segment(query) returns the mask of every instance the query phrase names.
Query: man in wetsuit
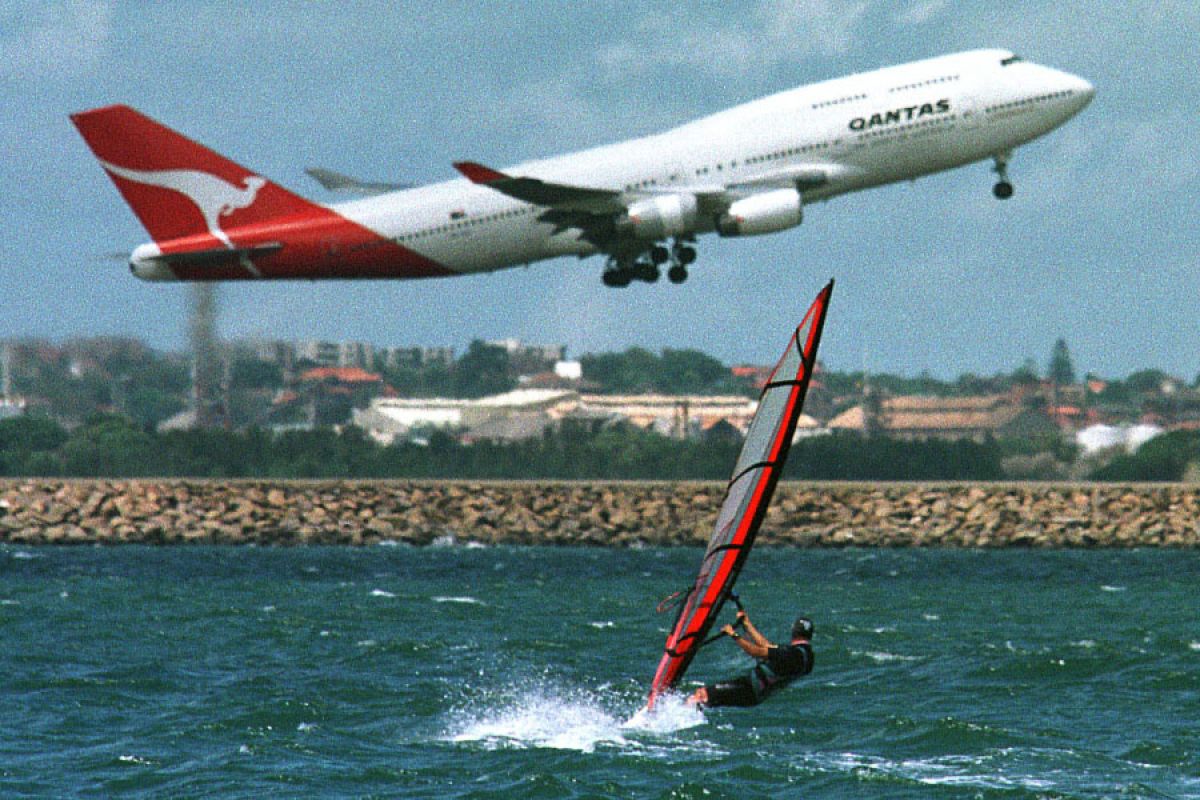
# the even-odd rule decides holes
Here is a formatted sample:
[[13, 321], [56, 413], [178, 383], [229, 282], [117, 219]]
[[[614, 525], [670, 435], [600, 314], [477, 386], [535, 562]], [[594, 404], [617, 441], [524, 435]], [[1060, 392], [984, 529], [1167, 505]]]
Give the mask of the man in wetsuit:
[[737, 615], [738, 622], [743, 623], [746, 636], [739, 635], [733, 625], [725, 625], [721, 632], [734, 640], [742, 650], [759, 661], [747, 674], [698, 689], [688, 698], [688, 704], [710, 707], [725, 706], [753, 706], [759, 704], [771, 694], [812, 670], [813, 656], [811, 641], [814, 623], [806, 617], [799, 617], [793, 625], [790, 645], [778, 646], [766, 639], [753, 625], [744, 611], [739, 611]]

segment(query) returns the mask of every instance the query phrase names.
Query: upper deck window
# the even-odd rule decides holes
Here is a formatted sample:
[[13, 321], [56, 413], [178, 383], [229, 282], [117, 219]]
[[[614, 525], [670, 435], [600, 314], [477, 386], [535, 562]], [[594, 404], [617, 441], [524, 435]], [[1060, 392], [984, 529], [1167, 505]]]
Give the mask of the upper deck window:
[[1018, 63], [1023, 61], [1024, 59], [1018, 55], [1014, 54], [1008, 57], [1001, 60], [1001, 66], [1008, 66], [1014, 63]]

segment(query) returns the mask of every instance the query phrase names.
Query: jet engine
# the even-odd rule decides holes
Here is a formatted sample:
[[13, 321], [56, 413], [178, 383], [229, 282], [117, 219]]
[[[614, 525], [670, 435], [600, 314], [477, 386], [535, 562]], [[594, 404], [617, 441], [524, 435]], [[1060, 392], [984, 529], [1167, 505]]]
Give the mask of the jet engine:
[[619, 229], [639, 239], [655, 241], [670, 237], [685, 235], [694, 232], [697, 218], [697, 202], [695, 196], [688, 194], [673, 194], [657, 196], [638, 201], [630, 205], [627, 212], [618, 223]]
[[802, 221], [803, 215], [801, 194], [795, 189], [788, 188], [759, 193], [738, 200], [731, 204], [726, 212], [717, 217], [716, 228], [719, 234], [724, 237], [757, 235], [777, 232], [799, 225]]

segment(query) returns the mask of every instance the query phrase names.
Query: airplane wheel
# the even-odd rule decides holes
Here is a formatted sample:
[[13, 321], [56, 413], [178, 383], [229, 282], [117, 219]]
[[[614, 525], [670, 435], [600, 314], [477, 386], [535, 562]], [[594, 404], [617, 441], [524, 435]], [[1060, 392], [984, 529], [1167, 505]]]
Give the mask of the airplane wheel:
[[1014, 193], [1014, 189], [1011, 183], [1007, 181], [1000, 181], [993, 186], [993, 193], [996, 198], [1003, 200], [1012, 197]]
[[660, 277], [660, 271], [657, 265], [646, 262], [641, 262], [635, 267], [637, 274], [637, 278], [647, 283], [653, 283], [658, 281]]
[[666, 247], [659, 245], [655, 245], [650, 251], [650, 259], [654, 264], [659, 265], [666, 263], [669, 258], [669, 253]]
[[687, 270], [682, 266], [678, 265], [671, 267], [668, 271], [668, 278], [672, 284], [681, 284], [686, 281], [688, 274]]
[[678, 260], [681, 265], [685, 266], [689, 265], [695, 261], [697, 256], [695, 248], [689, 246], [679, 247], [676, 254]]
[[631, 270], [618, 268], [605, 271], [602, 275], [602, 281], [606, 286], [616, 288], [622, 288], [628, 286], [632, 280], [633, 275]]

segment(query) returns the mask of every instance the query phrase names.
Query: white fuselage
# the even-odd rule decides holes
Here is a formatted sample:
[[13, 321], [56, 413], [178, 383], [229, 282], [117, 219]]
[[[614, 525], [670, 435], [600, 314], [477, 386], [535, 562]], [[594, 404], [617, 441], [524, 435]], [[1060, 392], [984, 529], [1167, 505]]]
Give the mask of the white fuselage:
[[[1005, 50], [980, 50], [939, 57], [807, 85], [733, 107], [661, 133], [510, 167], [504, 172], [556, 183], [620, 191], [631, 197], [700, 188], [752, 194], [775, 175], [791, 179], [815, 170], [823, 180], [797, 184], [805, 203], [953, 168], [988, 158], [1004, 159], [1013, 149], [1052, 130], [1078, 113], [1090, 100], [1094, 90], [1087, 81], [1064, 72], [1018, 59]], [[545, 208], [518, 200], [464, 178], [331, 206], [340, 214], [458, 273], [488, 271], [564, 255], [590, 256], [598, 249], [573, 231], [538, 220]], [[699, 218], [692, 234], [714, 230], [713, 219]]]

